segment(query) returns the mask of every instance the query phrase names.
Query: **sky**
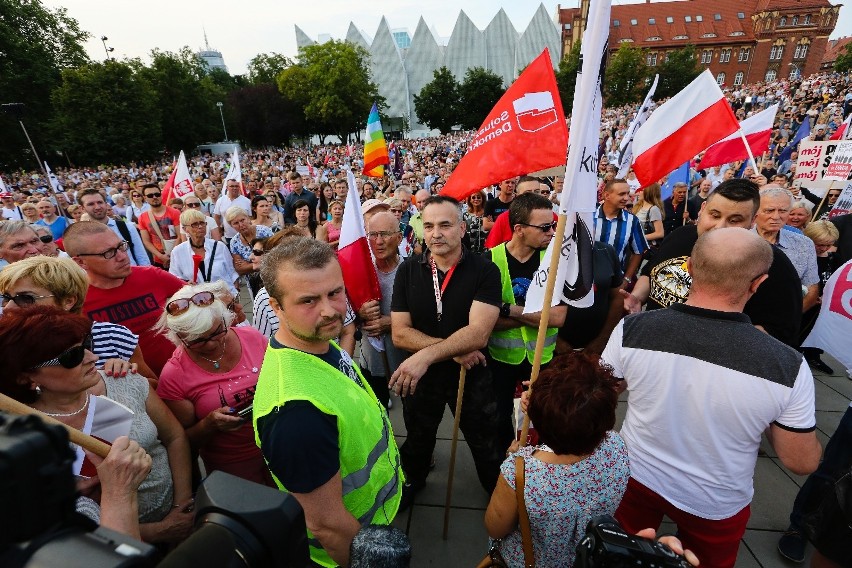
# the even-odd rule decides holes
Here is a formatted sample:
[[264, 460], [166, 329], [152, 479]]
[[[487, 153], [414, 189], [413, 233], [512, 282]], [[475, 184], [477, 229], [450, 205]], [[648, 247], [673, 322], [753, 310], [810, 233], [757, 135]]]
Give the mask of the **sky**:
[[[196, 51], [204, 46], [204, 29], [211, 47], [221, 51], [231, 74], [244, 74], [249, 61], [257, 54], [275, 52], [294, 57], [296, 50], [294, 25], [298, 25], [311, 39], [326, 33], [337, 39], [344, 38], [351, 21], [369, 36], [373, 36], [384, 14], [391, 29], [406, 28], [413, 34], [420, 16], [441, 36], [449, 38], [461, 8], [479, 29], [484, 29], [502, 6], [518, 32], [522, 32], [541, 3], [534, 0], [463, 0], [432, 0], [428, 2], [409, 0], [311, 0], [244, 0], [240, 2], [217, 0], [150, 0], [140, 3], [123, 0], [43, 0], [44, 5], [53, 8], [64, 7], [92, 37], [86, 44], [88, 55], [95, 60], [103, 60], [106, 56], [101, 37], [107, 36], [107, 46], [114, 48], [112, 55], [118, 59], [138, 57], [147, 62], [150, 50], [176, 51], [186, 44]], [[833, 38], [852, 34], [852, 8], [842, 8]], [[548, 15], [555, 15], [558, 2], [544, 1]], [[613, 5], [645, 2], [643, 0], [614, 0]], [[564, 0], [562, 7], [577, 7], [579, 0]]]

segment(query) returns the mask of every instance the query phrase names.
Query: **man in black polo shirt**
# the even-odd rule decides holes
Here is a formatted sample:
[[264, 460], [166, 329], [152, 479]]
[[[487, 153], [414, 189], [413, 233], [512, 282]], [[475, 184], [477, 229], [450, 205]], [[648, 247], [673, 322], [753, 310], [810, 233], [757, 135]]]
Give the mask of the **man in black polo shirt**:
[[400, 451], [407, 482], [401, 507], [409, 506], [415, 493], [425, 485], [438, 428], [447, 405], [455, 409], [461, 364], [467, 369], [460, 426], [471, 451], [481, 484], [490, 494], [494, 489], [506, 448], [499, 442], [497, 404], [491, 375], [482, 352], [498, 318], [502, 301], [500, 273], [493, 263], [464, 249], [461, 243], [466, 228], [458, 202], [448, 197], [434, 196], [427, 199], [421, 212], [427, 252], [407, 258], [397, 271], [391, 308], [391, 326], [393, 342], [396, 347], [412, 353], [391, 376], [389, 386], [402, 395], [407, 437]]
[[[645, 266], [631, 294], [623, 293], [625, 298], [624, 307], [631, 313], [637, 312], [646, 301], [648, 310], [668, 307], [676, 303], [683, 303], [688, 296], [692, 280], [686, 268], [686, 263], [699, 236], [708, 231], [726, 227], [751, 228], [760, 204], [759, 187], [747, 179], [731, 179], [721, 183], [702, 206], [697, 223], [677, 229], [666, 238], [649, 263]], [[747, 302], [743, 311], [749, 316], [753, 324], [790, 346], [797, 346], [802, 307], [802, 296], [800, 280], [793, 265], [782, 251], [773, 246], [773, 261], [767, 279]]]

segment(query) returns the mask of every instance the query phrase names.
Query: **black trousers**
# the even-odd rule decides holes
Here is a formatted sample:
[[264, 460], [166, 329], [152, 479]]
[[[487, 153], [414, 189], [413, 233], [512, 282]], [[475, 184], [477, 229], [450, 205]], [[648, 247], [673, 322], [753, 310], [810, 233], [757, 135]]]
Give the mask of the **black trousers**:
[[[427, 373], [418, 383], [415, 394], [403, 398], [404, 418], [408, 436], [400, 449], [402, 465], [409, 482], [416, 487], [422, 487], [428, 474], [431, 457], [435, 447], [437, 431], [447, 404], [454, 413], [459, 381], [458, 366], [454, 366], [457, 372], [441, 376]], [[498, 433], [499, 420], [492, 376], [488, 368], [480, 365], [467, 372], [461, 412], [460, 428], [471, 451], [479, 480], [485, 490], [490, 494], [495, 488], [501, 463], [505, 458], [507, 446], [503, 444]]]
[[514, 426], [513, 416], [514, 408], [514, 398], [516, 390], [516, 385], [520, 382], [529, 380], [532, 372], [532, 366], [525, 358], [519, 365], [512, 365], [496, 361], [488, 355], [488, 365], [494, 378], [495, 393], [497, 398], [497, 409], [499, 421], [498, 430], [501, 442], [507, 448], [517, 436]]
[[387, 408], [390, 397], [388, 383], [388, 378], [383, 376], [374, 376], [367, 368], [359, 366], [362, 374], [370, 386], [380, 403], [386, 408]]

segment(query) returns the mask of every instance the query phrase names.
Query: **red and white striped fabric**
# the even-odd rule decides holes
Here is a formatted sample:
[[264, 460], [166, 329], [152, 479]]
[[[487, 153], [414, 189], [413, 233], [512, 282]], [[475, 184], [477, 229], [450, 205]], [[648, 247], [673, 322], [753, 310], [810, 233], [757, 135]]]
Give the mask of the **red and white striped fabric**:
[[633, 143], [634, 160], [633, 169], [641, 185], [645, 186], [655, 182], [706, 148], [738, 130], [739, 124], [731, 108], [709, 70], [705, 70], [684, 89], [655, 110], [650, 117], [636, 133]]
[[[775, 118], [779, 105], [775, 104], [760, 112], [744, 120], [740, 125], [754, 157], [764, 153], [768, 148]], [[700, 167], [704, 169], [748, 158], [748, 153], [739, 132], [735, 132], [708, 148], [701, 160]]]
[[173, 171], [162, 191], [162, 204], [167, 205], [172, 198], [182, 198], [193, 192], [193, 181], [190, 175], [184, 153], [182, 149], [178, 158], [174, 165]]
[[844, 121], [835, 131], [829, 138], [831, 140], [847, 140], [852, 139], [852, 128], [850, 128], [850, 122], [852, 122], [852, 113], [848, 116]]
[[346, 168], [348, 189], [338, 248], [338, 258], [343, 273], [344, 283], [351, 307], [357, 312], [366, 301], [381, 299], [381, 291], [366, 235], [363, 216], [361, 210], [360, 201], [354, 176], [349, 168]]

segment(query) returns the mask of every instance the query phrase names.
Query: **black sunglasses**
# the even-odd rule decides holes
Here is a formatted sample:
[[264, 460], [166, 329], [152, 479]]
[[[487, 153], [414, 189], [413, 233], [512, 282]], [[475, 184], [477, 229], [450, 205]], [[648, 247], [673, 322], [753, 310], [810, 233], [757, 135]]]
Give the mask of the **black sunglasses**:
[[524, 226], [534, 227], [538, 229], [545, 233], [552, 230], [556, 230], [557, 222], [552, 222], [547, 224], [541, 225], [533, 225], [526, 223], [517, 223]]
[[222, 323], [222, 329], [221, 329], [206, 336], [200, 337], [194, 340], [190, 341], [186, 341], [181, 339], [185, 346], [190, 347], [212, 341], [220, 337], [228, 332], [228, 328], [223, 318]]
[[201, 207], [201, 203], [189, 202], [191, 203], [185, 203], [186, 208], [187, 207], [194, 208], [199, 208]]
[[85, 356], [86, 351], [93, 351], [93, 339], [91, 334], [88, 334], [83, 340], [81, 345], [74, 346], [66, 350], [54, 358], [31, 368], [36, 369], [51, 366], [59, 365], [66, 369], [73, 369], [81, 364]]
[[37, 295], [26, 293], [19, 293], [13, 296], [7, 293], [3, 293], [0, 297], [3, 299], [3, 303], [14, 302], [17, 306], [22, 308], [29, 307], [35, 304], [36, 300], [46, 298], [54, 297], [54, 295]]
[[265, 251], [262, 249], [252, 249], [252, 254], [254, 254], [256, 256], [261, 256], [263, 255]]
[[147, 194], [144, 196], [147, 198], [160, 198], [162, 194], [158, 192], [159, 193], [155, 193]]
[[52, 235], [42, 235], [40, 236], [39, 237], [40, 241], [45, 244], [50, 243], [54, 240]]

